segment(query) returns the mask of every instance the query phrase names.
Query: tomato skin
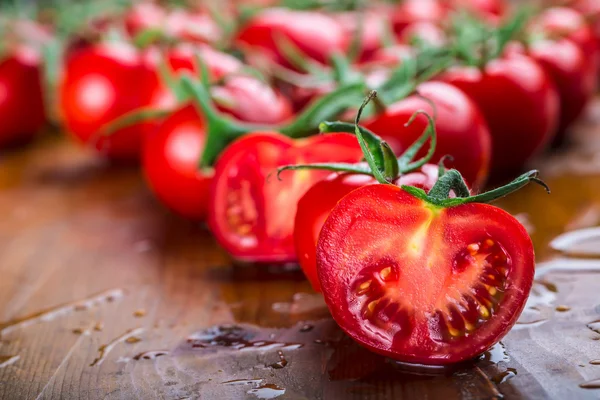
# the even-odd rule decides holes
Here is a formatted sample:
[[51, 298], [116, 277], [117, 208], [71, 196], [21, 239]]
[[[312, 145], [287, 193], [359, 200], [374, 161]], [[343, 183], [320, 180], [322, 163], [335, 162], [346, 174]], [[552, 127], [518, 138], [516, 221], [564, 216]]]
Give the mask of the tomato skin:
[[580, 116], [595, 93], [598, 81], [597, 69], [594, 63], [590, 63], [582, 49], [573, 42], [567, 39], [562, 39], [557, 41], [547, 40], [535, 42], [529, 47], [529, 53], [539, 64], [543, 66], [555, 84], [560, 98], [560, 118], [557, 135], [555, 141], [560, 142], [569, 126]]
[[559, 114], [559, 98], [555, 87], [542, 67], [529, 57], [520, 55], [512, 55], [489, 62], [483, 71], [470, 67], [459, 67], [451, 69], [440, 78], [458, 87], [472, 98], [482, 112], [490, 130], [492, 138], [492, 151], [491, 174], [498, 178], [516, 172], [533, 156], [544, 148], [555, 136]]
[[148, 104], [151, 94], [156, 91], [156, 79], [154, 70], [143, 62], [141, 54], [131, 46], [122, 42], [110, 42], [82, 48], [69, 55], [60, 89], [60, 109], [68, 131], [81, 142], [92, 146], [102, 154], [112, 159], [130, 161], [139, 157], [144, 134], [150, 122], [131, 126], [117, 131], [110, 136], [102, 136], [101, 130], [106, 124], [123, 115]]
[[206, 142], [206, 131], [199, 114], [193, 105], [187, 105], [178, 110], [166, 119], [157, 131], [147, 137], [144, 146], [142, 164], [147, 183], [159, 200], [170, 209], [182, 216], [192, 220], [204, 220], [207, 214], [208, 204], [208, 194], [213, 172], [211, 168], [204, 171], [199, 169], [199, 161]]
[[[317, 246], [317, 269], [326, 302], [334, 319], [346, 333], [359, 343], [377, 353], [405, 362], [433, 365], [456, 363], [474, 358], [500, 340], [516, 322], [526, 302], [534, 277], [534, 256], [532, 243], [524, 227], [512, 216], [499, 208], [483, 204], [469, 204], [446, 209], [433, 208], [394, 185], [371, 185], [356, 190], [344, 197], [332, 211], [322, 229]], [[479, 319], [471, 330], [466, 328], [449, 338], [439, 318], [453, 316], [449, 310], [441, 314], [440, 307], [455, 305], [455, 299], [480, 298], [476, 288], [488, 268], [475, 258], [472, 265], [483, 269], [471, 275], [455, 266], [454, 260], [462, 256], [465, 247], [485, 236], [505, 254], [503, 282], [498, 306], [489, 308], [488, 318]], [[361, 292], [365, 277], [375, 279], [366, 285], [366, 292]], [[384, 303], [371, 303], [375, 296]], [[482, 310], [483, 301], [474, 310]]]
[[18, 46], [8, 53], [0, 62], [0, 121], [0, 148], [24, 143], [32, 139], [44, 125], [46, 120], [42, 87], [42, 81], [39, 54], [32, 47]]
[[274, 132], [257, 132], [242, 137], [234, 142], [222, 153], [215, 166], [215, 176], [211, 187], [208, 224], [218, 242], [236, 259], [247, 262], [280, 263], [293, 262], [296, 258], [293, 241], [294, 217], [298, 200], [315, 183], [327, 176], [329, 172], [319, 171], [284, 171], [279, 181], [274, 173], [278, 166], [300, 163], [325, 162], [358, 162], [362, 157], [362, 152], [354, 136], [341, 133], [314, 136], [306, 139], [293, 140]]
[[[322, 292], [317, 274], [316, 259], [316, 244], [322, 227], [330, 212], [343, 197], [354, 190], [361, 187], [377, 183], [376, 179], [367, 175], [361, 175], [345, 173], [334, 173], [311, 187], [298, 202], [294, 228], [294, 240], [297, 257], [304, 273], [315, 291]], [[425, 164], [420, 171], [403, 175], [394, 183], [399, 186], [409, 185], [421, 188], [428, 192], [438, 179], [438, 166], [430, 164]]]
[[251, 19], [238, 33], [235, 40], [236, 45], [247, 52], [260, 52], [277, 64], [290, 68], [294, 68], [278, 48], [276, 38], [280, 35], [288, 39], [311, 60], [324, 64], [328, 63], [330, 55], [336, 52], [344, 53], [350, 44], [350, 39], [341, 25], [333, 18], [319, 12], [298, 11], [274, 8], [265, 10]]
[[[478, 108], [466, 94], [454, 86], [443, 82], [431, 81], [418, 86], [417, 92], [421, 97], [414, 95], [389, 106], [383, 113], [365, 121], [363, 126], [379, 135], [388, 142], [397, 155], [404, 151], [420, 137], [428, 125], [428, 119], [423, 115], [419, 115], [415, 121], [408, 127], [404, 126], [416, 111], [421, 110], [425, 111], [436, 120], [437, 140], [437, 147], [431, 162], [436, 164], [444, 155], [450, 155], [454, 157], [454, 161], [448, 160], [447, 165], [460, 171], [468, 183], [477, 188], [483, 185], [487, 178], [492, 148], [490, 132]], [[426, 98], [436, 106], [435, 110], [422, 97]], [[423, 149], [420, 155], [425, 155], [427, 149]]]

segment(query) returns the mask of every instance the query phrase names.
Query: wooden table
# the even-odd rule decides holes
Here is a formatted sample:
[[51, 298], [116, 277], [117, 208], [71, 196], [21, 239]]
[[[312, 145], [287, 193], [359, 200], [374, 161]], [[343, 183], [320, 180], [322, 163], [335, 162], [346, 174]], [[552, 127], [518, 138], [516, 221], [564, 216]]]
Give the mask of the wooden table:
[[[28, 148], [0, 156], [0, 399], [72, 398], [99, 399], [223, 399], [250, 398], [311, 399], [453, 399], [538, 398], [571, 399], [600, 398], [600, 352], [600, 259], [600, 232], [580, 230], [600, 225], [600, 102], [596, 104], [574, 134], [579, 144], [537, 162], [554, 193], [550, 196], [534, 185], [500, 203], [529, 226], [537, 249], [539, 274], [528, 306], [515, 329], [479, 361], [449, 369], [417, 369], [392, 363], [361, 349], [341, 333], [329, 317], [321, 297], [313, 293], [301, 274], [292, 269], [247, 267], [235, 267], [203, 227], [169, 214], [155, 201], [135, 168], [111, 167], [70, 142], [50, 135]], [[550, 250], [549, 242], [566, 231], [579, 231], [583, 238], [562, 237], [555, 245], [563, 251]]]

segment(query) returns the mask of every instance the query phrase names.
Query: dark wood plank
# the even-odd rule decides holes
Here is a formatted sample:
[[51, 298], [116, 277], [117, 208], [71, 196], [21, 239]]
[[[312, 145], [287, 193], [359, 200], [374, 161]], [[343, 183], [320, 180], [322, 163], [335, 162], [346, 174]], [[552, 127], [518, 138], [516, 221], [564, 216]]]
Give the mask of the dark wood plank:
[[538, 256], [538, 277], [531, 300], [517, 327], [498, 345], [476, 363], [443, 370], [419, 369], [395, 364], [355, 346], [332, 322], [323, 303], [297, 271], [233, 265], [204, 228], [169, 214], [151, 197], [137, 169], [109, 166], [70, 142], [50, 136], [31, 147], [0, 156], [0, 310], [0, 399], [69, 398], [107, 399], [154, 398], [256, 398], [280, 395], [280, 399], [393, 399], [434, 398], [452, 399], [533, 398], [599, 398], [600, 390], [579, 387], [600, 378], [600, 365], [589, 364], [600, 357], [600, 313], [600, 234], [593, 233], [561, 253], [548, 247], [551, 240], [565, 232], [600, 226], [600, 101], [575, 131], [575, 145], [537, 161], [554, 192], [550, 197], [534, 186], [500, 203], [530, 225]]

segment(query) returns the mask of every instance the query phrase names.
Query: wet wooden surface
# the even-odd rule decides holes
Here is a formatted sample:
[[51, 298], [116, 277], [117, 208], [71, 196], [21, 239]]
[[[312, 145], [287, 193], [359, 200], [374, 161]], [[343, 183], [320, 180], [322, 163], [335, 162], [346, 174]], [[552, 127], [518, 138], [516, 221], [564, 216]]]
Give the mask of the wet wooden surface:
[[600, 232], [593, 228], [600, 225], [600, 101], [574, 133], [575, 145], [537, 162], [554, 193], [550, 197], [537, 187], [530, 187], [500, 204], [529, 226], [538, 254], [538, 276], [528, 307], [513, 331], [498, 345], [476, 362], [447, 370], [416, 369], [398, 365], [364, 351], [344, 336], [329, 318], [320, 296], [314, 294], [300, 273], [290, 270], [234, 266], [203, 227], [181, 220], [162, 209], [151, 196], [136, 168], [110, 167], [64, 139], [48, 137], [28, 148], [0, 155], [0, 399], [131, 399], [135, 398], [202, 399], [270, 398], [289, 399], [464, 399], [531, 398], [575, 399], [600, 398], [600, 285]]

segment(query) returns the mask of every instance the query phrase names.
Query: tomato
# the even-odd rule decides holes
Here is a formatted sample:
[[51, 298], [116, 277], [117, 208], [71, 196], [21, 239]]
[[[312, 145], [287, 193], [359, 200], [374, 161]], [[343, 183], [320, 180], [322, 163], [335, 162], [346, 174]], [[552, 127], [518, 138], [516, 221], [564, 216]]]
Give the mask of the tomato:
[[404, 29], [411, 24], [417, 22], [426, 22], [436, 24], [441, 23], [446, 17], [448, 9], [439, 1], [437, 0], [406, 0], [396, 7], [392, 15], [392, 22], [394, 30], [397, 34], [401, 34]]
[[584, 16], [574, 9], [563, 7], [554, 7], [545, 10], [533, 20], [532, 26], [529, 29], [533, 35], [538, 35], [550, 39], [560, 39], [565, 38], [573, 41], [582, 48], [587, 58], [590, 62], [598, 63], [600, 47], [594, 35], [594, 31], [588, 24]]
[[378, 10], [371, 10], [359, 14], [355, 12], [353, 13], [348, 12], [337, 15], [336, 18], [344, 29], [346, 33], [347, 37], [351, 38], [351, 43], [355, 40], [355, 36], [360, 28], [360, 41], [360, 51], [357, 58], [359, 62], [370, 60], [373, 54], [383, 47], [384, 43], [384, 35], [391, 30], [390, 22], [384, 11]]
[[498, 22], [498, 20], [505, 16], [508, 7], [505, 0], [447, 0], [448, 6], [455, 10], [465, 9], [475, 14], [476, 15], [485, 19], [489, 22]]
[[596, 0], [575, 0], [571, 7], [573, 7], [587, 17], [591, 21], [596, 39], [597, 43], [597, 48], [600, 49], [600, 3]]
[[293, 111], [291, 102], [278, 91], [267, 84], [253, 77], [247, 76], [233, 76], [226, 79], [223, 85], [213, 87], [212, 92], [213, 96], [218, 105], [220, 110], [235, 117], [236, 119], [247, 122], [255, 123], [274, 124], [282, 122], [292, 117]]
[[125, 27], [127, 32], [130, 36], [134, 37], [145, 30], [160, 28], [166, 19], [167, 13], [165, 9], [155, 3], [149, 2], [139, 2], [134, 4], [126, 14], [124, 20]]
[[324, 225], [317, 244], [317, 270], [325, 300], [334, 319], [346, 333], [363, 346], [377, 353], [405, 362], [424, 364], [449, 364], [474, 358], [500, 340], [513, 326], [524, 306], [533, 281], [534, 271], [534, 255], [532, 243], [524, 227], [513, 217], [501, 209], [488, 205], [471, 203], [448, 208], [435, 206], [411, 195], [394, 185], [371, 185], [356, 190], [345, 196], [331, 212]]
[[595, 93], [597, 85], [597, 70], [595, 65], [589, 61], [582, 49], [573, 42], [567, 39], [561, 39], [556, 41], [548, 40], [536, 41], [529, 46], [529, 53], [538, 63], [544, 67], [556, 85], [560, 100], [560, 119], [558, 133], [554, 141], [560, 141], [564, 136], [566, 130], [583, 112], [586, 106]]
[[284, 171], [279, 181], [273, 172], [277, 167], [289, 164], [323, 162], [358, 162], [362, 157], [362, 152], [354, 136], [347, 134], [329, 134], [294, 140], [277, 133], [260, 132], [244, 136], [233, 143], [222, 153], [215, 166], [215, 174], [210, 195], [208, 224], [218, 242], [236, 259], [249, 262], [280, 263], [290, 262], [296, 259], [293, 240], [294, 222], [297, 202], [312, 185], [328, 175], [325, 171]]
[[[298, 260], [305, 274], [315, 291], [320, 292], [321, 290], [317, 274], [316, 259], [316, 245], [322, 227], [330, 212], [343, 197], [352, 191], [361, 187], [378, 183], [372, 176], [346, 173], [334, 173], [311, 187], [298, 202], [294, 228], [294, 242]], [[394, 183], [398, 185], [409, 185], [421, 188], [427, 191], [435, 184], [438, 176], [438, 169], [437, 165], [425, 164], [420, 171], [403, 175]]]
[[206, 140], [205, 128], [199, 114], [193, 105], [189, 105], [182, 108], [167, 118], [156, 132], [148, 136], [144, 146], [142, 164], [147, 182], [160, 201], [176, 213], [192, 220], [204, 220], [207, 214], [208, 202], [208, 193], [213, 174], [212, 168], [203, 170], [199, 169], [199, 162]]
[[318, 12], [298, 11], [274, 8], [263, 11], [256, 15], [247, 22], [236, 35], [235, 44], [246, 52], [253, 53], [259, 52], [278, 64], [290, 68], [295, 67], [280, 49], [277, 39], [288, 40], [310, 59], [319, 63], [327, 64], [332, 53], [344, 53], [349, 47], [350, 39], [345, 30], [334, 18]]
[[559, 113], [559, 101], [556, 89], [542, 67], [529, 57], [521, 55], [512, 55], [490, 61], [483, 70], [472, 67], [456, 67], [443, 74], [442, 79], [457, 86], [473, 99], [482, 112], [490, 130], [492, 138], [492, 151], [491, 174], [499, 178], [520, 169], [530, 158], [544, 148], [552, 139], [556, 131]]
[[[416, 111], [423, 110], [435, 118], [437, 134], [437, 148], [431, 163], [437, 163], [444, 155], [451, 155], [454, 159], [446, 164], [460, 171], [468, 182], [475, 187], [481, 187], [487, 178], [492, 148], [490, 134], [487, 125], [478, 108], [461, 90], [447, 83], [433, 81], [419, 85], [417, 89], [418, 96], [413, 95], [387, 107], [385, 111], [364, 122], [364, 126], [380, 136], [389, 143], [396, 154], [401, 153], [414, 143], [426, 128], [429, 120], [422, 114], [408, 127], [404, 126]], [[434, 110], [428, 100], [436, 106]], [[424, 148], [422, 155], [426, 152]]]
[[68, 59], [65, 68], [63, 80], [60, 87], [60, 107], [67, 129], [76, 139], [95, 148], [107, 157], [120, 160], [132, 160], [139, 156], [144, 133], [151, 122], [136, 125], [121, 129], [109, 136], [103, 136], [102, 131], [106, 124], [125, 114], [149, 104], [152, 93], [156, 91], [156, 79], [154, 69], [144, 63], [141, 55], [134, 47], [122, 42], [106, 42], [76, 50]]
[[20, 45], [8, 51], [0, 61], [0, 148], [11, 145], [24, 143], [31, 139], [42, 128], [46, 121], [42, 84], [40, 61], [39, 53], [35, 49], [22, 45]]

